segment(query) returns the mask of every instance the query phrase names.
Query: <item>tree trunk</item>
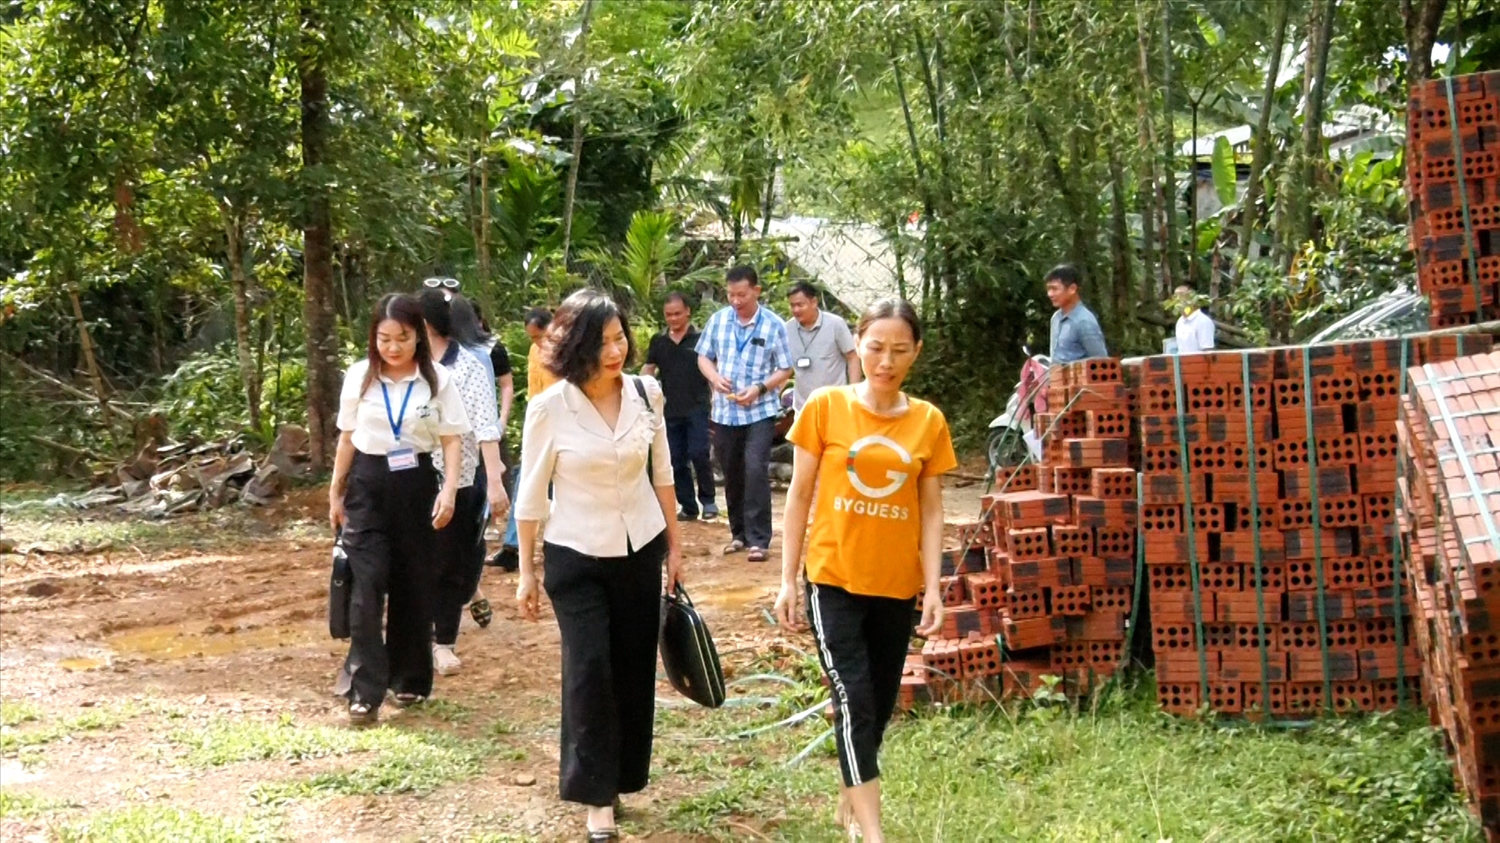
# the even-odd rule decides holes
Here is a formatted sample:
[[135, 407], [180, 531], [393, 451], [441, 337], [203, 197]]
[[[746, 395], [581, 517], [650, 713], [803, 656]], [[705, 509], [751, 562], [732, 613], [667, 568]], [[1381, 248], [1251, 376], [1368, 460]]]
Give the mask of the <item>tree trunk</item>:
[[331, 463], [340, 381], [340, 345], [336, 327], [336, 303], [333, 285], [330, 201], [324, 172], [330, 125], [327, 94], [327, 79], [321, 44], [325, 41], [324, 22], [310, 1], [300, 9], [301, 25], [298, 61], [301, 112], [300, 121], [302, 156], [304, 305], [307, 363], [307, 410], [311, 461], [317, 468], [327, 468]]
[[1156, 241], [1157, 209], [1155, 200], [1159, 190], [1156, 169], [1156, 143], [1152, 112], [1152, 83], [1149, 64], [1150, 50], [1149, 34], [1143, 7], [1137, 5], [1137, 33], [1140, 83], [1138, 101], [1138, 128], [1141, 165], [1140, 182], [1137, 193], [1142, 232], [1142, 261], [1143, 270], [1139, 298], [1144, 305], [1157, 301]]
[[902, 111], [914, 166], [917, 186], [923, 201], [923, 253], [921, 262], [923, 278], [920, 308], [924, 319], [930, 313], [927, 295], [930, 280], [934, 274], [933, 264], [935, 252], [931, 238], [931, 226], [934, 213], [934, 203], [915, 127], [909, 96], [906, 89], [894, 40], [888, 46], [893, 75]]
[[1163, 104], [1164, 152], [1161, 199], [1163, 211], [1164, 234], [1162, 252], [1163, 284], [1161, 294], [1164, 298], [1176, 285], [1180, 276], [1178, 255], [1180, 251], [1177, 235], [1177, 191], [1175, 179], [1175, 134], [1173, 124], [1172, 57], [1170, 0], [1163, 0], [1162, 5]]
[[[572, 143], [572, 154], [569, 166], [564, 200], [562, 260], [565, 269], [569, 260], [577, 183], [583, 147], [586, 119], [582, 109], [583, 75], [581, 71], [574, 74], [574, 127]], [[582, 18], [578, 40], [578, 65], [581, 69], [586, 62], [586, 49], [594, 0], [585, 0], [582, 10]]]
[[1290, 271], [1296, 256], [1311, 236], [1312, 220], [1312, 194], [1322, 147], [1321, 126], [1329, 41], [1335, 12], [1336, 0], [1312, 0], [1308, 8], [1306, 31], [1305, 66], [1303, 84], [1303, 120], [1301, 136], [1292, 165], [1286, 169], [1282, 194], [1284, 201], [1279, 201], [1277, 206], [1285, 206], [1281, 263], [1282, 271]]
[[[1324, 158], [1322, 129], [1327, 70], [1332, 36], [1337, 9], [1337, 0], [1314, 0], [1314, 8], [1318, 16], [1317, 27], [1309, 30], [1309, 37], [1315, 40], [1315, 60], [1308, 65], [1307, 105], [1302, 129], [1303, 185], [1309, 188], [1314, 186], [1318, 178], [1319, 162]], [[1311, 206], [1305, 206], [1303, 230], [1306, 237], [1311, 233]]]
[[1260, 112], [1254, 138], [1254, 147], [1247, 191], [1242, 204], [1243, 225], [1240, 237], [1240, 260], [1236, 262], [1233, 275], [1237, 283], [1251, 257], [1251, 251], [1258, 213], [1258, 203], [1262, 189], [1262, 181], [1272, 153], [1273, 139], [1270, 129], [1271, 116], [1275, 100], [1276, 81], [1281, 63], [1290, 13], [1291, 0], [1276, 0], [1275, 19], [1268, 71], [1260, 106]]
[[106, 387], [102, 372], [98, 365], [93, 344], [81, 306], [81, 301], [76, 287], [70, 286], [67, 290], [78, 328], [82, 355], [89, 378], [103, 415], [107, 417], [109, 409]]
[[1400, 0], [1400, 10], [1404, 25], [1409, 63], [1407, 76], [1409, 85], [1415, 85], [1432, 77], [1433, 70], [1431, 56], [1448, 0]]
[[244, 208], [227, 201], [219, 203], [226, 236], [226, 258], [229, 264], [235, 307], [236, 349], [248, 412], [249, 423], [252, 430], [260, 431], [261, 423], [260, 405], [261, 387], [258, 368], [252, 346], [251, 329], [252, 313], [250, 289], [251, 279], [248, 271], [244, 239], [247, 215]]
[[778, 168], [777, 162], [773, 157], [766, 182], [762, 204], [762, 217], [761, 238], [769, 237], [772, 214], [774, 209], [775, 191], [775, 186]]
[[1106, 329], [1111, 347], [1118, 350], [1123, 347], [1125, 325], [1130, 322], [1133, 308], [1130, 247], [1127, 221], [1126, 192], [1124, 169], [1117, 150], [1112, 143], [1108, 153], [1110, 180], [1111, 208], [1110, 243], [1113, 279], [1113, 309], [1112, 330]]
[[479, 235], [476, 243], [477, 253], [477, 266], [482, 289], [487, 289], [490, 278], [490, 251], [489, 246], [490, 224], [490, 216], [488, 178], [488, 150], [483, 147], [479, 163], [480, 174], [479, 185]]

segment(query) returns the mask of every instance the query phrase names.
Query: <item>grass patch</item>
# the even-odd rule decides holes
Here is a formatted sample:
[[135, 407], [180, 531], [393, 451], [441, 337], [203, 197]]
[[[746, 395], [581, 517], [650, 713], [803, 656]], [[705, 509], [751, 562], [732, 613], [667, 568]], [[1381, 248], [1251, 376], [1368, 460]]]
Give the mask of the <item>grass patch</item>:
[[40, 717], [42, 709], [38, 704], [28, 701], [6, 700], [0, 700], [0, 726], [16, 726], [22, 723], [37, 721]]
[[164, 806], [138, 806], [116, 810], [106, 811], [56, 830], [61, 843], [155, 843], [160, 840], [176, 843], [270, 843], [286, 839], [269, 820], [261, 818], [227, 818]]
[[365, 763], [349, 769], [317, 774], [307, 778], [260, 783], [252, 790], [252, 797], [261, 804], [278, 804], [289, 800], [319, 796], [411, 793], [426, 794], [446, 784], [480, 775], [483, 762], [494, 746], [488, 741], [470, 740], [436, 732], [398, 730], [387, 726], [363, 730], [297, 725], [286, 717], [276, 723], [220, 721], [202, 729], [174, 733], [170, 740], [187, 749], [184, 761], [195, 766], [217, 766], [254, 760], [291, 760], [364, 754], [372, 757]]
[[32, 793], [16, 793], [0, 790], [0, 819], [8, 818], [18, 820], [28, 820], [35, 819], [47, 814], [78, 807], [75, 803], [47, 799]]
[[[888, 733], [882, 760], [887, 836], [895, 840], [1298, 840], [1355, 841], [1384, 840], [1477, 841], [1482, 838], [1454, 790], [1449, 766], [1423, 716], [1405, 713], [1323, 723], [1301, 731], [1182, 721], [1159, 714], [1148, 686], [1106, 701], [1094, 712], [949, 709], [897, 720]], [[741, 836], [729, 823], [738, 817], [776, 818], [774, 836], [788, 841], [830, 840], [838, 770], [827, 745], [799, 767], [786, 769], [783, 764], [825, 726], [819, 718], [804, 728], [776, 731], [743, 743], [700, 743], [687, 753], [665, 738], [664, 767], [711, 786], [671, 808], [667, 819], [674, 830], [729, 839]]]
[[447, 698], [427, 699], [409, 710], [431, 718], [454, 724], [463, 724], [471, 718], [474, 712], [472, 707]]
[[[17, 728], [8, 723], [0, 732], [0, 753], [6, 753], [25, 748], [46, 745], [65, 738], [98, 731], [113, 730], [141, 712], [133, 703], [117, 707], [89, 709], [82, 713], [52, 724], [45, 724], [38, 728]], [[16, 722], [21, 723], [37, 720], [37, 715]]]

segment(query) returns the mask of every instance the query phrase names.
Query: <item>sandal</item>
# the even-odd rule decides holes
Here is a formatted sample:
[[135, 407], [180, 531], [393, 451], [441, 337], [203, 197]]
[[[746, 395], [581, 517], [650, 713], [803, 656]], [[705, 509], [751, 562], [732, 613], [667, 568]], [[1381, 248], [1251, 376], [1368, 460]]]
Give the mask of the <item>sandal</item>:
[[608, 841], [615, 841], [620, 839], [617, 827], [599, 830], [589, 830], [587, 840], [591, 843], [608, 843]]
[[739, 539], [735, 539], [723, 548], [722, 553], [728, 555], [740, 552], [746, 549], [746, 543]]
[[754, 562], [765, 562], [768, 558], [768, 553], [765, 549], [751, 547], [748, 552], [747, 561]]
[[351, 726], [364, 726], [373, 725], [378, 718], [378, 710], [366, 704], [357, 702], [351, 702], [348, 707], [348, 719]]
[[396, 705], [403, 708], [407, 708], [425, 701], [425, 697], [419, 694], [402, 692], [394, 694], [394, 700]]
[[493, 610], [488, 600], [482, 597], [480, 597], [471, 602], [469, 608], [471, 616], [477, 625], [482, 628], [487, 628], [491, 622], [493, 617]]

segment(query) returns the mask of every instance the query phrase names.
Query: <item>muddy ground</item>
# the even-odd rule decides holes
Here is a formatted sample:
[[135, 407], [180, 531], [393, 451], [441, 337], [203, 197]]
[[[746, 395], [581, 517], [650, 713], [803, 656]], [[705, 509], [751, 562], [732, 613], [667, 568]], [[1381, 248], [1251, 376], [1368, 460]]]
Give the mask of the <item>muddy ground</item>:
[[[477, 775], [413, 792], [265, 800], [257, 785], [358, 767], [366, 757], [358, 753], [205, 764], [189, 760], [194, 738], [231, 723], [343, 728], [343, 710], [330, 691], [345, 646], [327, 637], [325, 611], [330, 542], [326, 535], [326, 493], [308, 488], [267, 508], [192, 515], [173, 528], [175, 538], [141, 547], [121, 525], [101, 524], [96, 538], [76, 539], [79, 516], [17, 515], [7, 518], [5, 535], [25, 549], [40, 543], [42, 552], [0, 556], [0, 698], [29, 720], [4, 727], [15, 740], [0, 755], [2, 794], [66, 810], [11, 811], [0, 818], [0, 839], [55, 840], [73, 823], [128, 806], [169, 805], [213, 816], [269, 818], [277, 835], [299, 841], [579, 839], [582, 811], [557, 800], [558, 636], [549, 611], [534, 625], [519, 620], [513, 606], [514, 576], [487, 567], [481, 588], [495, 605], [494, 623], [482, 630], [466, 618], [459, 645], [463, 673], [437, 679], [435, 699], [450, 701], [422, 711], [381, 710], [391, 728], [440, 730], [493, 740]], [[729, 673], [755, 670], [776, 654], [806, 650], [808, 639], [784, 636], [768, 621], [781, 559], [758, 565], [721, 553], [728, 528], [721, 522], [684, 524], [686, 582], [710, 624]], [[695, 840], [701, 837], [666, 830], [673, 805], [705, 787], [691, 772], [655, 769], [651, 789], [626, 799], [627, 827], [640, 840]], [[973, 519], [981, 486], [959, 480], [946, 496], [950, 522]], [[673, 707], [678, 732], [711, 728], [713, 713]], [[745, 817], [739, 825], [745, 837], [774, 838], [774, 818]], [[659, 698], [681, 700], [663, 681]]]

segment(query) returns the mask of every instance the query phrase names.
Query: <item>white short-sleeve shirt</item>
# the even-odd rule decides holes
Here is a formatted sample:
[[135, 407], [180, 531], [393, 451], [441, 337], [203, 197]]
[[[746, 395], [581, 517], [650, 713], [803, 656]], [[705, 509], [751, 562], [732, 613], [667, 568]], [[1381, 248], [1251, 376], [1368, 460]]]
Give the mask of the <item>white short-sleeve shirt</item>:
[[[354, 447], [361, 452], [372, 455], [384, 455], [398, 447], [389, 417], [401, 419], [401, 447], [410, 447], [421, 453], [431, 453], [441, 450], [441, 436], [469, 433], [470, 424], [451, 372], [440, 364], [433, 363], [439, 388], [435, 396], [426, 380], [419, 372], [396, 382], [381, 374], [361, 393], [369, 364], [367, 360], [361, 360], [349, 368], [341, 392], [337, 426], [342, 431], [351, 432]], [[411, 392], [403, 418], [400, 410], [409, 388]], [[390, 417], [387, 413], [386, 396], [390, 403]]]
[[[665, 517], [653, 487], [673, 486], [673, 474], [663, 411], [665, 404], [660, 386], [654, 378], [640, 377], [652, 405], [647, 408], [630, 377], [622, 378], [622, 409], [612, 430], [579, 387], [562, 380], [543, 391], [528, 403], [522, 443], [522, 468], [514, 509], [517, 520], [541, 520], [549, 514], [548, 485], [554, 486], [545, 540], [597, 558], [621, 557], [644, 547], [666, 529]], [[650, 477], [647, 470], [648, 451], [651, 465]]]
[[1199, 308], [1190, 313], [1180, 317], [1176, 324], [1177, 353], [1195, 353], [1213, 350], [1215, 346], [1215, 325], [1211, 317]]

